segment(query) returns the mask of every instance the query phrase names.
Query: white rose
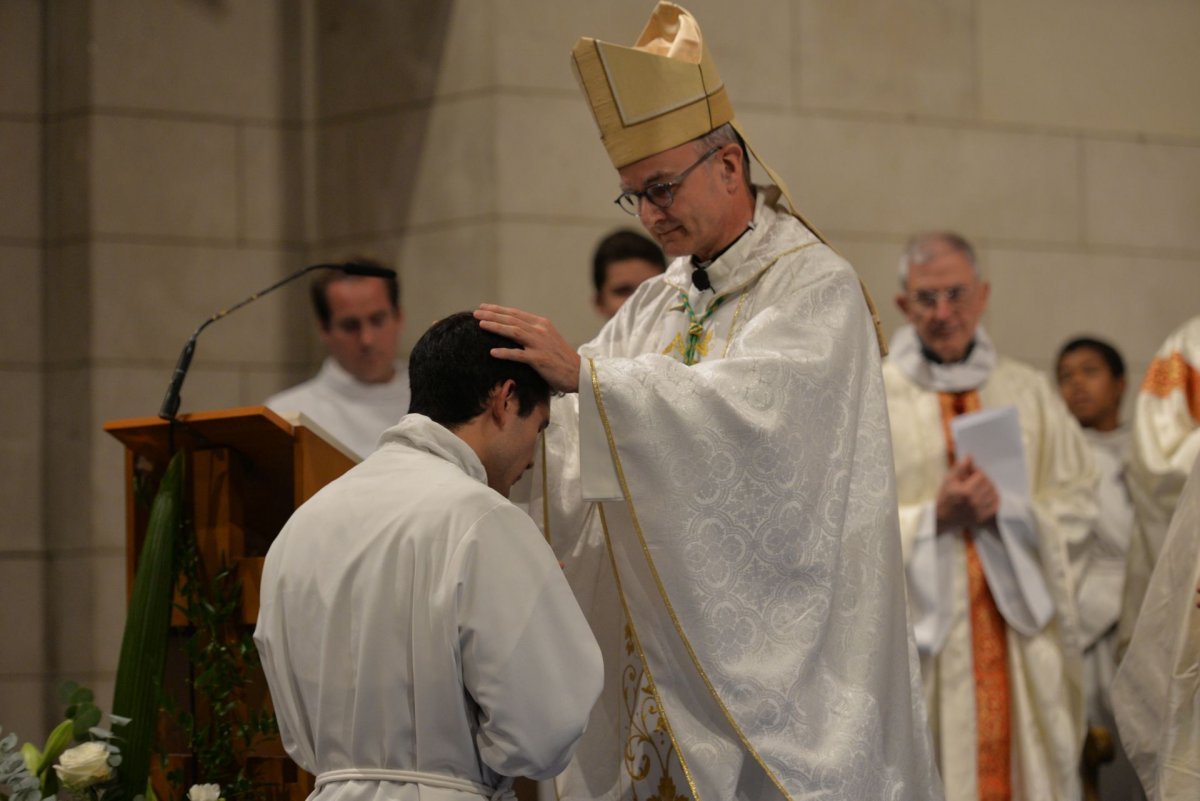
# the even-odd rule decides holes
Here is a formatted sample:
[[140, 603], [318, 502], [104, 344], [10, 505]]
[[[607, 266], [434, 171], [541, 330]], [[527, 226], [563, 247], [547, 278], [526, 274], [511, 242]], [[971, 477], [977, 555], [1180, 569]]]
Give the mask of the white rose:
[[54, 768], [61, 783], [71, 790], [83, 790], [110, 777], [111, 769], [108, 763], [109, 754], [105, 744], [98, 742], [86, 742], [63, 752]]
[[189, 801], [220, 801], [220, 785], [214, 783], [193, 785], [188, 792], [188, 797]]

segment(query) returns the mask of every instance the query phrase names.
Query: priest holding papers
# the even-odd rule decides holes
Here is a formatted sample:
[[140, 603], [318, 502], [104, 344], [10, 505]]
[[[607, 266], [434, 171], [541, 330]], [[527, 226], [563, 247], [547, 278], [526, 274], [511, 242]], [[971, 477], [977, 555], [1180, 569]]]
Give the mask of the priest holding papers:
[[884, 372], [891, 425], [909, 597], [933, 736], [948, 800], [983, 801], [1006, 799], [1075, 799], [1080, 796], [1079, 757], [1085, 731], [1080, 637], [1071, 576], [1071, 549], [1085, 548], [1095, 514], [1093, 465], [1086, 439], [1049, 382], [1034, 369], [999, 356], [980, 323], [990, 286], [980, 278], [972, 245], [954, 233], [929, 233], [911, 239], [902, 261], [899, 305], [911, 324], [897, 332]]
[[575, 352], [547, 320], [517, 309], [487, 305], [475, 312], [483, 327], [519, 341], [525, 348], [495, 354], [531, 364], [560, 392], [527, 501], [560, 558], [604, 652], [607, 681], [577, 754], [554, 788], [559, 799], [820, 799], [916, 801], [942, 798], [928, 738], [915, 649], [907, 620], [880, 354], [871, 308], [853, 271], [796, 213], [782, 184], [753, 186], [749, 174], [750, 148], [694, 18], [680, 7], [663, 1], [632, 48], [581, 38], [572, 54], [576, 74], [616, 171], [617, 204], [638, 218], [673, 260], [665, 274], [647, 279], [593, 341]]

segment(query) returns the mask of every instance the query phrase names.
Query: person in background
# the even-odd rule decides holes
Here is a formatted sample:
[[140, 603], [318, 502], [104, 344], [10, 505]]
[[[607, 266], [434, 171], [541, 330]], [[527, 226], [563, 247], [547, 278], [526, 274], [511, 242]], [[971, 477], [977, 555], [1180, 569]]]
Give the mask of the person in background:
[[1150, 801], [1193, 801], [1200, 797], [1200, 684], [1200, 459], [1196, 459], [1181, 493], [1158, 559], [1146, 587], [1142, 607], [1112, 687], [1112, 702], [1122, 741]]
[[1078, 337], [1064, 344], [1057, 355], [1056, 372], [1059, 390], [1071, 414], [1078, 420], [1091, 447], [1099, 478], [1097, 490], [1098, 516], [1090, 538], [1071, 550], [1076, 595], [1083, 638], [1085, 682], [1089, 727], [1083, 762], [1084, 782], [1093, 782], [1101, 801], [1131, 801], [1141, 797], [1141, 786], [1119, 743], [1109, 692], [1117, 666], [1117, 629], [1125, 577], [1125, 563], [1134, 524], [1134, 509], [1125, 480], [1130, 444], [1129, 428], [1120, 419], [1121, 404], [1126, 385], [1124, 359], [1112, 344], [1092, 337]]
[[666, 261], [661, 249], [651, 240], [643, 235], [629, 229], [619, 229], [607, 235], [598, 244], [593, 255], [592, 278], [595, 289], [593, 304], [598, 313], [607, 320], [612, 318], [625, 302], [643, 282], [663, 273], [666, 268]]
[[[1087, 541], [1095, 519], [1095, 474], [1089, 446], [1061, 399], [1039, 371], [999, 355], [981, 323], [991, 286], [982, 278], [973, 246], [952, 231], [914, 235], [904, 250], [900, 269], [901, 291], [895, 300], [910, 324], [896, 332], [884, 367], [911, 612], [919, 652], [931, 726], [947, 799], [1077, 799], [1081, 793], [1079, 761], [1085, 728], [1080, 637], [1067, 548]], [[1002, 490], [972, 454], [960, 452], [952, 435], [953, 419], [976, 411], [1015, 407], [1029, 490]]]
[[1151, 573], [1154, 569], [1183, 486], [1200, 452], [1200, 315], [1189, 320], [1169, 335], [1156, 353], [1146, 373], [1136, 400], [1133, 418], [1133, 442], [1129, 468], [1129, 485], [1136, 511], [1136, 526], [1127, 559], [1125, 592], [1118, 637], [1120, 649], [1129, 641]]
[[[318, 374], [310, 380], [269, 397], [264, 404], [280, 414], [302, 413], [362, 459], [374, 449], [381, 433], [408, 411], [409, 385], [406, 363], [396, 358], [404, 320], [400, 299], [399, 283], [393, 270], [389, 278], [354, 276], [332, 269], [323, 271], [311, 284], [311, 298], [318, 325], [318, 333], [328, 353]], [[361, 258], [355, 262], [381, 268], [377, 263]]]

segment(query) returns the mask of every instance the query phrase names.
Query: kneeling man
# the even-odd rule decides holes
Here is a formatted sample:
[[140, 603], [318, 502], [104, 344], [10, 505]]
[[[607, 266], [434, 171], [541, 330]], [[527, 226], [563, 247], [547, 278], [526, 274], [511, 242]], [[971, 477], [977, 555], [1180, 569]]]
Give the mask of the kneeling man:
[[400, 801], [431, 797], [452, 800], [500, 796], [517, 776], [549, 778], [567, 765], [602, 685], [600, 651], [549, 547], [530, 518], [507, 501], [509, 489], [531, 464], [536, 441], [549, 420], [549, 387], [530, 366], [491, 357], [491, 349], [520, 347], [503, 337], [483, 331], [470, 314], [458, 314], [436, 323], [417, 344], [410, 360], [411, 412], [385, 433], [377, 451], [299, 508], [270, 548], [263, 573], [260, 614], [255, 635], [287, 752], [301, 767], [317, 775], [316, 797], [324, 801], [386, 797]]

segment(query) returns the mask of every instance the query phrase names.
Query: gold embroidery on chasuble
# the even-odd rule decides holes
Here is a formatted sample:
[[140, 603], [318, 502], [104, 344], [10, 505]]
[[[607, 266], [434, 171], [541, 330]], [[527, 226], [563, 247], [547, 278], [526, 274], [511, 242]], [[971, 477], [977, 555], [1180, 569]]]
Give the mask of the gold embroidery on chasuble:
[[[714, 330], [705, 331], [701, 328], [699, 332], [688, 332], [697, 338], [694, 346], [695, 354], [700, 357], [707, 357], [714, 335]], [[676, 356], [679, 360], [687, 362], [686, 348], [683, 333], [677, 333], [668, 345], [661, 351], [663, 355]]]
[[630, 797], [636, 801], [693, 801], [651, 679], [647, 676], [636, 648], [631, 627], [627, 623], [625, 630], [624, 662], [621, 674], [622, 703], [620, 725], [624, 743], [622, 751], [624, 774], [630, 785]]
[[1180, 352], [1173, 352], [1167, 358], [1159, 357], [1155, 358], [1148, 369], [1142, 385], [1142, 391], [1159, 398], [1165, 398], [1175, 391], [1182, 391], [1186, 399], [1188, 408], [1193, 420], [1200, 421], [1200, 371], [1188, 363]]
[[[636, 801], [700, 801], [686, 767], [682, 761], [670, 722], [654, 683], [652, 671], [647, 666], [641, 644], [631, 618], [614, 555], [604, 505], [598, 504], [599, 515], [623, 616], [623, 646], [619, 655], [621, 662], [620, 702], [617, 731], [622, 753], [621, 786], [629, 788], [628, 797]], [[593, 370], [593, 383], [597, 380]]]
[[[966, 560], [973, 671], [974, 675], [977, 758], [977, 787], [979, 801], [1007, 801], [1012, 798], [1011, 704], [1007, 660], [1007, 626], [991, 594], [970, 530], [963, 532]], [[981, 402], [977, 391], [938, 394], [947, 451], [948, 464], [953, 465], [956, 460], [950, 422], [953, 417], [981, 409]]]

